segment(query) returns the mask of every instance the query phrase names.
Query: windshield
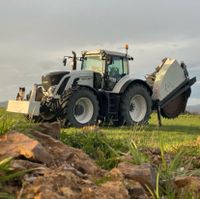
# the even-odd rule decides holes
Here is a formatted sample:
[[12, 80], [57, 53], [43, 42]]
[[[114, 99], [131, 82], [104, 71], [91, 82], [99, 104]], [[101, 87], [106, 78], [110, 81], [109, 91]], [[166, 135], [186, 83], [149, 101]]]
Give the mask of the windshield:
[[88, 70], [97, 72], [102, 73], [103, 71], [103, 60], [99, 58], [101, 57], [98, 56], [93, 56], [89, 57], [85, 57], [82, 64], [82, 70]]

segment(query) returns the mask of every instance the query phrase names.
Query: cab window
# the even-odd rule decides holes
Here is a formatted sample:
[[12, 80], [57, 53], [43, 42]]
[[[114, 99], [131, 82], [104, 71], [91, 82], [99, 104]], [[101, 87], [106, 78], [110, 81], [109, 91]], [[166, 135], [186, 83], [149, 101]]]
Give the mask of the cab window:
[[103, 71], [103, 62], [101, 58], [100, 60], [100, 56], [92, 56], [90, 57], [85, 57], [83, 62], [82, 63], [82, 70], [88, 70], [100, 73], [104, 72]]
[[127, 62], [125, 64], [125, 60], [123, 58], [119, 57], [112, 57], [111, 61], [109, 62], [112, 62], [107, 65], [108, 74], [109, 76], [117, 79], [118, 81], [123, 75], [128, 73], [128, 69]]

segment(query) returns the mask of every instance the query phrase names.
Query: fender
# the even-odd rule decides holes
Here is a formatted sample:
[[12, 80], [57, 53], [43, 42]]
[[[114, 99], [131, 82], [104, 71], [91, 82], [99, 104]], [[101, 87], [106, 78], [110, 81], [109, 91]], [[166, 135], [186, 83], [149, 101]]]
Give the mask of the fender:
[[134, 75], [127, 75], [125, 76], [118, 82], [117, 83], [114, 88], [112, 92], [117, 94], [120, 93], [120, 94], [125, 92], [126, 89], [130, 86], [134, 84], [141, 84], [145, 86], [148, 90], [150, 93], [151, 96], [152, 94], [153, 93], [151, 87], [146, 83], [147, 82], [141, 79], [136, 79], [132, 76]]

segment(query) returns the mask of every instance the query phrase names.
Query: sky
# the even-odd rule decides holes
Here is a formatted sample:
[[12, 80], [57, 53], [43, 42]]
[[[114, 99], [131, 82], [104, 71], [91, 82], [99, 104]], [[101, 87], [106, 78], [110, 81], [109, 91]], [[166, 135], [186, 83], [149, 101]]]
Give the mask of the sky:
[[184, 61], [188, 68], [189, 73], [191, 77], [196, 76], [198, 81], [192, 88], [192, 94], [188, 104], [200, 104], [200, 28], [199, 24], [200, 14], [200, 0], [169, 0], [165, 1], [159, 0], [94, 0], [5, 0], [7, 1], [0, 0], [0, 101], [4, 101], [10, 99], [14, 99], [19, 87], [25, 86], [27, 91], [30, 90], [33, 84], [41, 82], [41, 76], [51, 71], [68, 70], [62, 66], [62, 60], [64, 55], [71, 55], [72, 50], [76, 51], [79, 56], [81, 51], [86, 50], [105, 49], [124, 52], [124, 44], [129, 43], [129, 54], [133, 56], [135, 60], [131, 64], [131, 71], [135, 76], [143, 79], [146, 74], [151, 73], [164, 57], [176, 58], [179, 62]]

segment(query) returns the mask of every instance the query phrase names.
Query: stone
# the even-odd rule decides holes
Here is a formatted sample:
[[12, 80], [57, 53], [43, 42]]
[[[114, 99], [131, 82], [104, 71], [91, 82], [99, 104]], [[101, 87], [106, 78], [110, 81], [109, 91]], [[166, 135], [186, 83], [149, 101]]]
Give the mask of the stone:
[[126, 188], [123, 183], [124, 182], [118, 181], [110, 181], [112, 182], [107, 182], [98, 187], [92, 188], [89, 187], [89, 188], [82, 189], [81, 196], [80, 194], [80, 199], [129, 199], [130, 197]]
[[189, 191], [196, 191], [200, 192], [200, 177], [192, 176], [179, 176], [175, 178], [174, 183], [175, 184], [177, 188], [184, 188], [188, 190]]
[[14, 158], [22, 156], [26, 158], [27, 159], [32, 160], [36, 162], [48, 164], [52, 161], [52, 157], [51, 156], [41, 144], [36, 140], [30, 138], [24, 134], [18, 132], [12, 131], [14, 132], [9, 132], [6, 134], [0, 137], [0, 160], [1, 160], [7, 157], [12, 157]]
[[162, 160], [161, 156], [157, 155], [155, 155], [156, 156], [153, 156], [151, 161], [152, 163], [152, 164], [160, 166], [158, 165], [161, 165], [162, 161]]
[[62, 196], [55, 192], [51, 192], [53, 191], [48, 189], [43, 189], [43, 191], [38, 193], [34, 198], [35, 199], [66, 199], [66, 197], [64, 196]]
[[43, 164], [41, 164], [33, 162], [26, 160], [21, 160], [15, 159], [17, 160], [12, 160], [11, 165], [10, 165], [12, 169], [17, 170], [33, 169], [34, 168], [45, 168]]
[[161, 151], [160, 148], [152, 148], [151, 151], [152, 154], [157, 155], [161, 155]]
[[60, 141], [54, 139], [50, 136], [44, 134], [37, 131], [30, 132], [41, 144], [48, 152], [48, 153], [52, 155], [53, 159], [53, 163], [57, 166], [62, 165], [64, 162], [71, 165], [73, 167], [79, 171], [84, 174], [91, 174], [96, 175], [100, 172], [101, 172], [100, 168], [96, 166], [95, 162], [86, 154], [82, 151], [82, 150], [71, 147], [64, 144]]
[[71, 188], [67, 187], [61, 187], [60, 190], [65, 197], [66, 198], [78, 198], [79, 194], [73, 191]]
[[177, 198], [198, 198], [200, 197], [199, 192], [200, 194], [200, 177], [194, 176], [179, 176], [174, 179], [174, 188], [176, 191]]
[[127, 190], [128, 190], [129, 194], [131, 199], [148, 199], [148, 195], [147, 197], [145, 190], [139, 182], [132, 180], [126, 180], [125, 182]]
[[118, 169], [121, 171], [125, 178], [134, 180], [139, 182], [143, 185], [145, 186], [146, 185], [153, 189], [155, 189], [156, 183], [156, 172], [155, 170], [150, 164], [134, 165], [130, 163], [126, 162], [123, 162], [118, 165]]
[[113, 168], [113, 169], [109, 171], [106, 175], [106, 176], [112, 180], [123, 180], [123, 175], [119, 169], [115, 168]]
[[30, 183], [26, 181], [23, 193], [22, 198], [29, 198], [31, 193], [31, 197], [34, 198], [44, 199], [49, 198], [47, 199], [54, 198], [59, 199], [66, 198], [79, 199], [80, 197], [81, 190], [82, 188], [91, 186], [91, 183], [88, 182], [76, 175], [70, 171], [66, 170], [63, 169], [63, 167], [59, 167], [52, 170], [50, 169], [46, 170], [46, 172], [41, 176], [39, 176], [31, 182]]
[[[86, 154], [81, 150], [70, 147], [55, 139], [51, 136], [35, 130], [30, 130], [29, 135], [35, 139], [33, 139], [24, 134], [17, 132], [12, 132], [0, 137], [0, 158], [8, 157], [12, 157], [14, 158], [11, 163], [11, 168], [15, 170], [20, 170], [33, 169], [32, 171], [27, 173], [21, 178], [18, 180], [22, 180], [15, 189], [15, 193], [18, 193], [20, 198], [35, 199], [63, 199], [67, 198], [74, 199], [137, 199], [148, 199], [144, 186], [147, 185], [152, 189], [154, 182], [153, 166], [152, 168], [150, 164], [136, 165], [125, 162], [120, 163], [117, 168], [114, 168], [110, 171], [106, 171], [98, 167], [95, 162]], [[98, 179], [103, 179], [99, 184]], [[23, 189], [21, 186], [23, 183]]]
[[59, 139], [60, 136], [61, 126], [59, 122], [55, 122], [51, 123], [40, 123], [38, 126], [38, 131], [45, 134], [49, 135], [54, 138], [57, 139]]

